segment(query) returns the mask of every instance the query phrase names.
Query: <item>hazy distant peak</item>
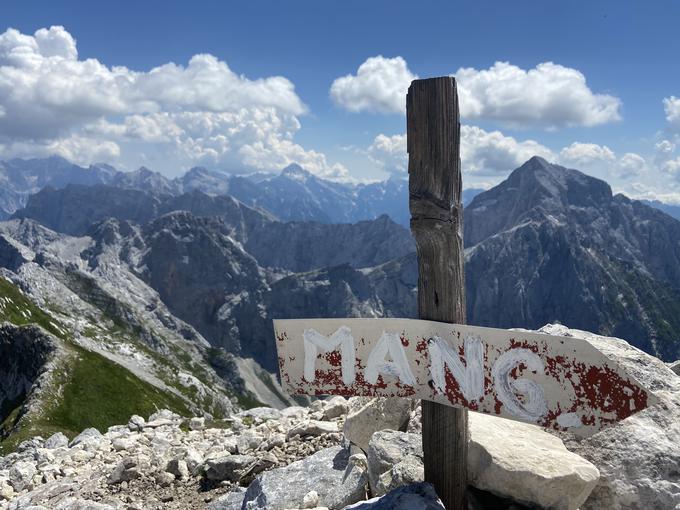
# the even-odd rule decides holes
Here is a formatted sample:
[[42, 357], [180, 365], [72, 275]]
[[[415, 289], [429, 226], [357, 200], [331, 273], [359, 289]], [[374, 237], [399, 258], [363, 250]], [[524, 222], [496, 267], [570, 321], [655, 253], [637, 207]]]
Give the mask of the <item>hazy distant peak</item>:
[[155, 173], [155, 172], [144, 166], [141, 166], [137, 171], [135, 171], [141, 175], [151, 175]]
[[211, 173], [207, 168], [200, 166], [196, 166], [188, 170], [184, 176], [185, 178], [189, 177], [202, 176], [210, 175]]
[[281, 176], [286, 177], [290, 179], [301, 181], [305, 181], [311, 177], [312, 177], [312, 174], [301, 167], [300, 165], [293, 163], [284, 168], [281, 173]]

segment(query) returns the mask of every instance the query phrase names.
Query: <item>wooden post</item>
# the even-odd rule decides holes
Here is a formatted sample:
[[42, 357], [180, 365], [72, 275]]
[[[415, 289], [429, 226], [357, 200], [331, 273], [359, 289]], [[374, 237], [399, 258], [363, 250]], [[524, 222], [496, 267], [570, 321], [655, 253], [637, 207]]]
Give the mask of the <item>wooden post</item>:
[[[409, 202], [411, 217], [411, 229], [416, 241], [419, 273], [418, 290], [419, 318], [443, 322], [465, 324], [465, 311], [462, 224], [459, 109], [455, 80], [452, 76], [412, 81], [407, 94], [407, 145], [409, 156]], [[421, 400], [425, 480], [433, 484], [437, 493], [448, 510], [463, 510], [466, 504], [468, 431], [466, 410]]]

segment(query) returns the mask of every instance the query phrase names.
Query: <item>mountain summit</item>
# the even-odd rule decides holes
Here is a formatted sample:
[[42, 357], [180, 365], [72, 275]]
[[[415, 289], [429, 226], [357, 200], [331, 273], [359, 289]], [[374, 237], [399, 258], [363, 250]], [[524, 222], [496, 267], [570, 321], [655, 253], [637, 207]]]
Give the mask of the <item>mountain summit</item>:
[[559, 321], [573, 327], [625, 338], [658, 357], [675, 360], [680, 352], [676, 334], [680, 331], [680, 222], [657, 210], [619, 194], [613, 195], [607, 183], [574, 170], [565, 168], [535, 157], [511, 173], [508, 179], [489, 191], [477, 195], [465, 211], [465, 228], [468, 318], [469, 323], [499, 327], [537, 327], [548, 322]]

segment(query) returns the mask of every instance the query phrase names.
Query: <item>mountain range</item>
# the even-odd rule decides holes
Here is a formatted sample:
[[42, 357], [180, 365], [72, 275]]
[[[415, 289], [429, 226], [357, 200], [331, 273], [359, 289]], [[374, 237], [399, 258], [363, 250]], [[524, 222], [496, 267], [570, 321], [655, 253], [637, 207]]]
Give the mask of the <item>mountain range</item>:
[[[192, 168], [182, 176], [171, 179], [144, 167], [132, 172], [121, 172], [109, 165], [99, 164], [86, 168], [75, 165], [62, 158], [56, 156], [43, 159], [17, 159], [0, 162], [0, 220], [5, 219], [26, 205], [28, 197], [46, 188], [61, 189], [70, 185], [92, 186], [101, 185], [150, 193], [156, 197], [187, 195], [195, 190], [211, 196], [231, 195], [242, 203], [261, 210], [282, 221], [315, 221], [323, 223], [349, 223], [373, 219], [385, 214], [401, 225], [408, 226], [409, 214], [407, 205], [408, 189], [406, 180], [396, 178], [368, 184], [353, 184], [328, 181], [315, 176], [298, 165], [290, 165], [277, 174], [233, 175], [200, 167]], [[482, 189], [471, 188], [464, 191], [463, 199], [466, 204]]]
[[[270, 375], [276, 370], [271, 319], [297, 317], [416, 317], [417, 259], [404, 214], [398, 222], [385, 211], [407, 210], [407, 183], [394, 180], [361, 187], [323, 181], [294, 165], [276, 176], [232, 177], [198, 168], [172, 181], [145, 168], [126, 175], [105, 165], [82, 168], [54, 158], [29, 161], [61, 169], [55, 175], [75, 175], [78, 182], [50, 181], [49, 172], [20, 173], [18, 159], [11, 163], [16, 202], [2, 202], [11, 219], [0, 223], [0, 263], [9, 291], [28, 308], [50, 317], [44, 324], [59, 324], [65, 349], [84, 349], [122, 367], [169, 398], [213, 414], [225, 406], [261, 402], [278, 406], [291, 403]], [[464, 212], [467, 323], [487, 326], [538, 328], [548, 322], [618, 336], [667, 361], [680, 357], [680, 222], [649, 205], [614, 194], [605, 182], [534, 157], [512, 172], [502, 184], [483, 192], [475, 191]], [[16, 392], [1, 403], [5, 430], [17, 430], [17, 409], [26, 409], [26, 396]], [[20, 311], [3, 314], [0, 306], [0, 319], [20, 325], [28, 322]], [[17, 186], [19, 182], [45, 184], [39, 189]]]

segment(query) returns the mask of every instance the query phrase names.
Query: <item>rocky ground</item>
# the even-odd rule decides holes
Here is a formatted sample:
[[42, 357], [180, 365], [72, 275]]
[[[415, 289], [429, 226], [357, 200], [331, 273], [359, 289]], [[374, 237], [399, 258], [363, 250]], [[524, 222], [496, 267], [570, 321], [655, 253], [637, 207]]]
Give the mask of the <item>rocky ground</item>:
[[[430, 485], [423, 483], [420, 411], [416, 403], [406, 399], [330, 398], [305, 407], [257, 408], [235, 414], [223, 420], [185, 419], [168, 411], [160, 411], [145, 419], [133, 415], [127, 425], [113, 426], [104, 434], [90, 428], [71, 440], [61, 434], [24, 441], [16, 452], [0, 459], [0, 509], [32, 509], [86, 510], [137, 509], [279, 510], [292, 509], [443, 509]], [[666, 364], [619, 340], [550, 325], [545, 332], [586, 338], [623, 366], [658, 397], [659, 403], [587, 439], [553, 435], [535, 426], [470, 412], [469, 497], [471, 510], [538, 508], [562, 510], [680, 508], [680, 379]]]

